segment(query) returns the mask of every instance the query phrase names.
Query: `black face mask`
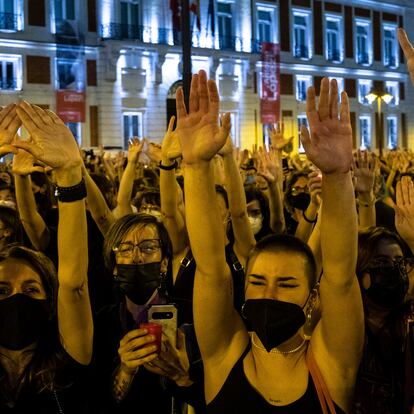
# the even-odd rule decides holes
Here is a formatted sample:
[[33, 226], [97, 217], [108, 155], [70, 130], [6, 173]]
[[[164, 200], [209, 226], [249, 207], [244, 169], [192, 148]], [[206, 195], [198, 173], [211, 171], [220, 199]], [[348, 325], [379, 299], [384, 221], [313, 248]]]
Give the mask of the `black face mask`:
[[11, 350], [21, 350], [32, 344], [38, 340], [47, 325], [49, 312], [49, 307], [47, 301], [32, 298], [24, 294], [15, 294], [7, 298], [0, 300], [0, 345]]
[[376, 304], [384, 308], [391, 309], [403, 304], [409, 285], [408, 276], [406, 270], [397, 263], [394, 262], [393, 264], [380, 266], [371, 268], [368, 270], [371, 280], [371, 284], [369, 288], [365, 290], [366, 296]]
[[243, 306], [242, 313], [246, 320], [246, 324], [249, 331], [254, 331], [268, 352], [272, 349], [278, 346], [293, 336], [306, 321], [305, 315], [301, 307], [295, 304], [271, 299], [254, 299], [252, 300], [247, 300]]
[[117, 264], [117, 275], [115, 275], [115, 281], [118, 282], [121, 290], [131, 301], [138, 305], [143, 305], [147, 303], [156, 289], [160, 288], [162, 281], [161, 270], [160, 272], [161, 262], [153, 262], [155, 263], [141, 264]]
[[309, 193], [305, 192], [303, 192], [296, 195], [290, 195], [290, 204], [295, 208], [304, 211], [306, 210], [310, 203], [311, 198]]

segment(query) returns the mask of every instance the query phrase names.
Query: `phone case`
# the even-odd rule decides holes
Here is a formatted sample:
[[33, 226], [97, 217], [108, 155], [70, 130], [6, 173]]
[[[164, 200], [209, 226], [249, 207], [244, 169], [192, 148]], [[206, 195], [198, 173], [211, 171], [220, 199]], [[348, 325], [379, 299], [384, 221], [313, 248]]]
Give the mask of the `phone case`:
[[163, 332], [169, 339], [172, 344], [176, 347], [177, 341], [177, 308], [171, 304], [165, 305], [155, 305], [151, 306], [148, 312], [148, 322], [161, 324]]

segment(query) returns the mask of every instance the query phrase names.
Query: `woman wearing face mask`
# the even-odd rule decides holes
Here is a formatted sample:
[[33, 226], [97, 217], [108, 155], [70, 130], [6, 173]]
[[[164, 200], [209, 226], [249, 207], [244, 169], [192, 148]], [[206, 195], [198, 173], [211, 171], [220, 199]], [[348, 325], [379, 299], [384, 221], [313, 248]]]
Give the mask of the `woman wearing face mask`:
[[[189, 113], [185, 107], [182, 89], [177, 91], [178, 132], [186, 166], [185, 188], [186, 220], [191, 244], [197, 264], [194, 292], [194, 323], [204, 365], [205, 393], [208, 413], [236, 412], [241, 413], [321, 413], [323, 404], [327, 403], [332, 413], [350, 412], [352, 391], [358, 367], [363, 340], [363, 316], [360, 292], [355, 274], [357, 230], [357, 224], [350, 170], [352, 154], [352, 136], [347, 95], [342, 93], [340, 116], [338, 120], [338, 91], [336, 81], [322, 80], [318, 111], [315, 107], [315, 88], [308, 89], [307, 112], [312, 135], [303, 127], [302, 140], [308, 156], [324, 175], [323, 185], [324, 209], [321, 219], [324, 275], [320, 284], [321, 318], [308, 344], [303, 338], [302, 327], [305, 321], [304, 309], [316, 278], [312, 256], [301, 241], [280, 236], [257, 243], [259, 248], [250, 255], [247, 270], [244, 312], [250, 331], [232, 306], [232, 287], [230, 273], [225, 263], [223, 240], [220, 235], [221, 225], [215, 200], [213, 180], [210, 160], [224, 143], [230, 123], [229, 117], [225, 117], [220, 128], [218, 123], [219, 97], [215, 81], [207, 81], [205, 72], [201, 71], [192, 78]], [[353, 317], [349, 319], [349, 309], [353, 309]]]
[[385, 228], [371, 228], [359, 234], [359, 252], [357, 266], [357, 275], [360, 283], [365, 312], [365, 340], [364, 351], [357, 380], [355, 409], [357, 414], [374, 413], [382, 414], [401, 413], [411, 413], [410, 407], [414, 406], [414, 391], [413, 387], [414, 369], [409, 356], [414, 350], [414, 341], [412, 324], [413, 316], [412, 302], [408, 301], [409, 281], [408, 273], [413, 269], [414, 260], [408, 257], [412, 255], [408, 246], [399, 235]]
[[170, 271], [171, 243], [165, 228], [155, 217], [145, 214], [129, 214], [116, 221], [106, 235], [104, 245], [104, 256], [106, 267], [112, 270], [120, 295], [118, 303], [104, 309], [97, 315], [95, 334], [97, 375], [101, 380], [101, 386], [111, 391], [114, 399], [110, 401], [99, 398], [101, 388], [97, 387], [97, 404], [102, 404], [102, 409], [108, 412], [130, 413], [138, 408], [144, 412], [151, 410], [158, 413], [171, 413], [171, 395], [167, 393], [162, 385], [162, 375], [172, 379], [180, 386], [187, 386], [191, 385], [188, 375], [182, 344], [182, 334], [178, 336], [177, 349], [170, 345], [163, 345], [161, 355], [154, 344], [155, 338], [145, 329], [140, 329], [140, 324], [147, 321], [149, 308], [153, 305], [168, 303], [166, 287], [167, 275]]
[[[15, 140], [13, 145], [30, 153], [43, 163], [53, 168], [57, 182], [59, 217], [58, 237], [59, 241], [59, 264], [57, 276], [51, 261], [42, 254], [20, 246], [8, 246], [0, 255], [0, 413], [87, 413], [87, 388], [82, 380], [86, 375], [84, 366], [91, 361], [93, 328], [87, 281], [87, 245], [85, 203], [86, 192], [81, 172], [81, 160], [75, 140], [69, 130], [54, 113], [40, 109], [23, 101], [16, 111], [24, 126], [34, 138], [32, 142]], [[15, 122], [15, 131], [4, 130], [0, 122], [1, 136], [6, 136], [10, 131], [10, 142], [21, 122]], [[0, 119], [4, 119], [4, 114], [0, 112]]]

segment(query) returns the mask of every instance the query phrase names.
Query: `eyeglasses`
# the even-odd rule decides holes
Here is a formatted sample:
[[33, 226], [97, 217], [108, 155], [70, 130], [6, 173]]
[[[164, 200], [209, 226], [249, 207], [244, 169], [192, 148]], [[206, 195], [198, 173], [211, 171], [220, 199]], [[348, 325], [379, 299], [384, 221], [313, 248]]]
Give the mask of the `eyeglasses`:
[[296, 187], [292, 187], [291, 191], [292, 195], [296, 195], [300, 193], [306, 193], [308, 192], [308, 188], [307, 186], [303, 187], [295, 186]]
[[137, 244], [130, 242], [126, 242], [120, 243], [117, 247], [113, 248], [113, 252], [121, 257], [130, 258], [134, 257], [134, 252], [137, 247], [141, 255], [146, 256], [150, 256], [158, 252], [161, 248], [161, 240], [157, 239], [150, 239], [148, 240], [144, 240]]
[[369, 264], [369, 268], [384, 267], [391, 267], [398, 266], [399, 268], [407, 273], [410, 273], [414, 268], [414, 259], [412, 258], [406, 258], [402, 257], [394, 259], [393, 260], [389, 258], [384, 257], [380, 257], [375, 259]]

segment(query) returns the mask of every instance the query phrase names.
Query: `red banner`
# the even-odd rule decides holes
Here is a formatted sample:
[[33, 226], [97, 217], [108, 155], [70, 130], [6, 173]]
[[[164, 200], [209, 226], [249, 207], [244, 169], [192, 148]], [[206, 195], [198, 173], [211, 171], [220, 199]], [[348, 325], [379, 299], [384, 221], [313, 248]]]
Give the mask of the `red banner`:
[[261, 124], [269, 124], [278, 122], [280, 118], [280, 49], [279, 44], [269, 43], [262, 43], [262, 89], [260, 105], [261, 115]]
[[85, 122], [85, 107], [86, 97], [85, 92], [80, 92], [68, 90], [61, 90], [57, 92], [57, 114], [65, 123], [69, 123]]

